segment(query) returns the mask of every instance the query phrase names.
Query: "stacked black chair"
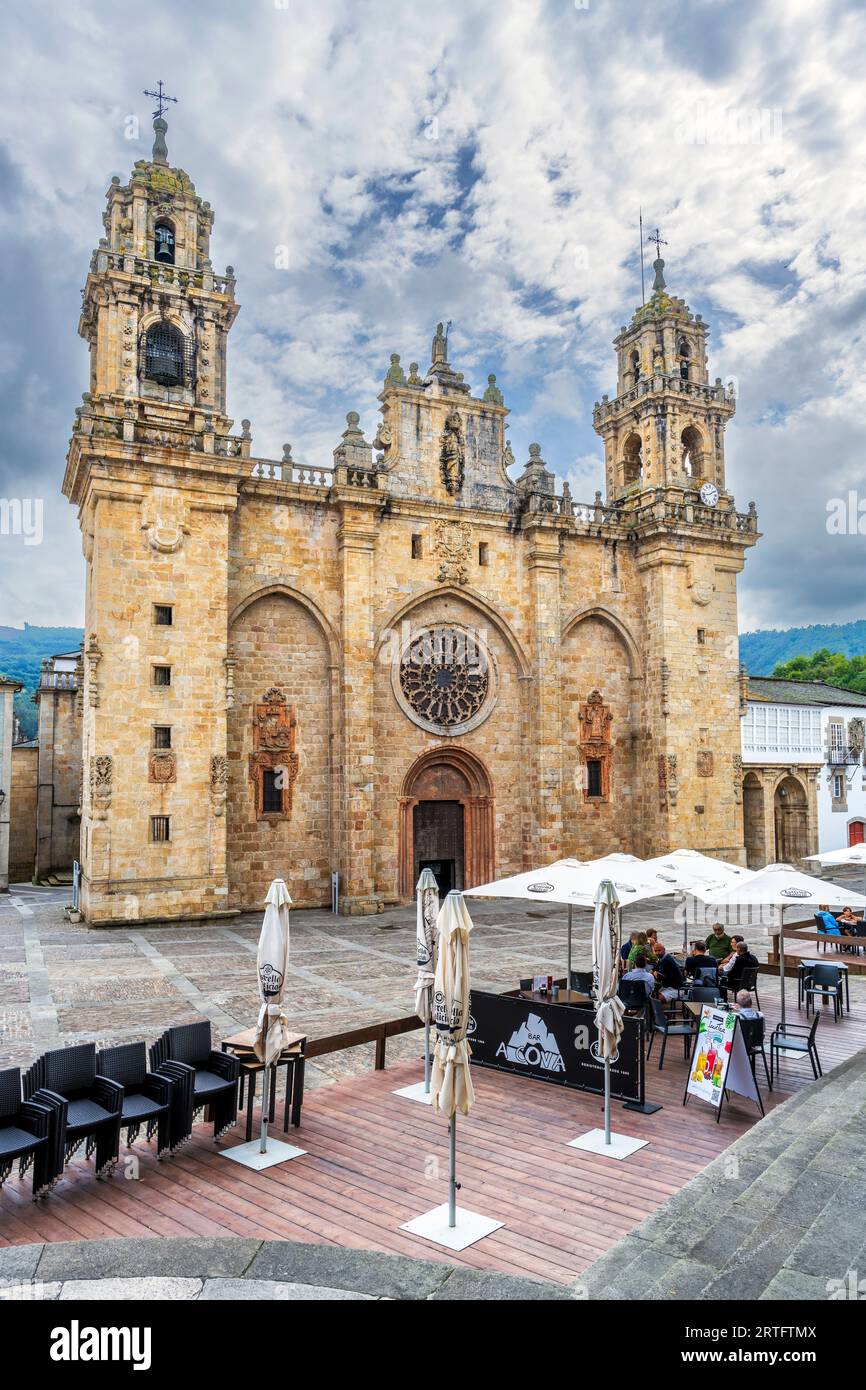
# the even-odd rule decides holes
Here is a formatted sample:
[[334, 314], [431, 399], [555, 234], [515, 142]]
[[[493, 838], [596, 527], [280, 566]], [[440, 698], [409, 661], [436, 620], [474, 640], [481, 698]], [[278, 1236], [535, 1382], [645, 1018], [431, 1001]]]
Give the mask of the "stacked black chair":
[[32, 1191], [34, 1200], [48, 1194], [59, 1176], [62, 1166], [60, 1159], [61, 1144], [65, 1122], [65, 1105], [59, 1097], [54, 1098], [44, 1091], [35, 1093], [30, 1099], [22, 1099], [20, 1068], [13, 1068], [0, 1072], [0, 1186], [7, 1179], [17, 1159], [21, 1178], [32, 1167]]
[[96, 1171], [98, 1178], [108, 1174], [117, 1162], [123, 1101], [123, 1087], [116, 1082], [97, 1073], [95, 1044], [82, 1044], [47, 1052], [36, 1061], [25, 1076], [25, 1093], [30, 1100], [41, 1088], [66, 1102], [66, 1118], [63, 1160], [71, 1158], [82, 1143], [86, 1144], [85, 1154], [88, 1159], [96, 1152]]
[[151, 1070], [182, 1084], [175, 1086], [172, 1111], [172, 1150], [191, 1135], [195, 1113], [208, 1106], [213, 1116], [215, 1142], [236, 1123], [240, 1066], [237, 1056], [212, 1049], [209, 1022], [203, 1022], [169, 1028], [150, 1049]]
[[157, 1137], [157, 1160], [171, 1150], [171, 1111], [174, 1082], [167, 1076], [147, 1071], [146, 1045], [142, 1040], [100, 1051], [97, 1055], [98, 1072], [124, 1087], [120, 1129], [126, 1132], [127, 1143], [130, 1147], [144, 1125], [147, 1140]]

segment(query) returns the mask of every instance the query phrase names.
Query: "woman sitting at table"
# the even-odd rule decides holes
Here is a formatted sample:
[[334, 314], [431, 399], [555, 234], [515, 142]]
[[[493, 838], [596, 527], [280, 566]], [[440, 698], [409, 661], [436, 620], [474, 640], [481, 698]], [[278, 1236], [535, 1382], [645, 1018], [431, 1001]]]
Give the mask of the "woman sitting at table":
[[820, 905], [815, 915], [819, 933], [835, 936], [840, 936], [846, 934], [843, 928], [829, 910], [829, 905]]
[[738, 944], [744, 940], [742, 935], [735, 934], [731, 936], [732, 950], [724, 959], [719, 962], [719, 974], [728, 974], [733, 966], [738, 954], [737, 950]]
[[847, 906], [836, 917], [836, 923], [846, 934], [858, 936], [866, 935], [866, 929], [862, 917], [858, 917], [851, 907]]
[[620, 970], [623, 971], [628, 968], [627, 964], [631, 950], [637, 943], [639, 933], [636, 931], [632, 931], [628, 939], [622, 943], [620, 950]]
[[650, 952], [647, 942], [647, 937], [645, 932], [639, 931], [636, 934], [636, 940], [630, 949], [627, 961], [627, 969], [632, 970], [635, 965], [636, 959], [639, 954], [643, 955], [645, 964]]

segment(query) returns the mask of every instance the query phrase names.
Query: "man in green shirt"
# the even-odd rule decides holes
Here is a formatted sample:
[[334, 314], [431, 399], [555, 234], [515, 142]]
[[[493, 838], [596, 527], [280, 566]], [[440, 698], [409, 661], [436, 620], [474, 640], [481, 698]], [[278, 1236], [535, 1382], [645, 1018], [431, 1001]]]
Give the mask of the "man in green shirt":
[[713, 926], [711, 934], [707, 938], [705, 943], [707, 952], [719, 962], [732, 952], [732, 942], [721, 924], [717, 922]]

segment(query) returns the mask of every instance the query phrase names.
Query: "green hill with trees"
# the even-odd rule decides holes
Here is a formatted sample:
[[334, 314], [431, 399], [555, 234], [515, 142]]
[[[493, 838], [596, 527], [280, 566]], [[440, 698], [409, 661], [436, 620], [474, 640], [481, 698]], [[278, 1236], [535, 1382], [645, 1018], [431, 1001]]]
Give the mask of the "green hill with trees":
[[[800, 657], [810, 658], [822, 652], [833, 653], [850, 658], [866, 655], [866, 619], [842, 624], [824, 624], [777, 630], [760, 630], [739, 635], [740, 658], [750, 675], [763, 676], [777, 674], [775, 668]], [[799, 678], [830, 679], [824, 676], [798, 677]]]
[[24, 689], [15, 696], [15, 713], [27, 738], [35, 738], [37, 722], [37, 710], [31, 699], [39, 681], [42, 659], [64, 652], [73, 651], [80, 646], [83, 636], [83, 629], [75, 627], [43, 627], [25, 623], [23, 628], [0, 626], [0, 673], [22, 682]]

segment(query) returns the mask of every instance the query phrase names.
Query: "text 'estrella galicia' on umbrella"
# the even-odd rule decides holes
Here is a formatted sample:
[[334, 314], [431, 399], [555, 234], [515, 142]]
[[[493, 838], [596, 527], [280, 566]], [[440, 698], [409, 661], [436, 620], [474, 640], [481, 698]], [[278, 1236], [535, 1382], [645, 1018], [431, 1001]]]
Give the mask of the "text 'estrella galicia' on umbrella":
[[261, 968], [259, 973], [263, 994], [267, 997], [277, 995], [282, 987], [283, 979], [283, 973], [266, 962]]
[[[597, 1039], [589, 1047], [590, 1056], [597, 1062], [604, 1064], [604, 1058], [602, 1053], [599, 1040]], [[619, 1060], [619, 1053], [616, 1049], [611, 1055], [610, 1060], [612, 1064]]]
[[537, 883], [527, 885], [527, 891], [540, 894], [554, 891], [554, 885], [547, 882], [539, 882]]
[[811, 898], [817, 896], [805, 889], [797, 888], [786, 888], [779, 891], [781, 896], [798, 899]]

